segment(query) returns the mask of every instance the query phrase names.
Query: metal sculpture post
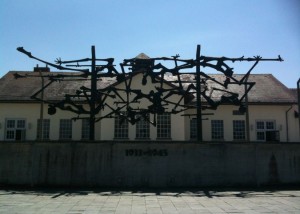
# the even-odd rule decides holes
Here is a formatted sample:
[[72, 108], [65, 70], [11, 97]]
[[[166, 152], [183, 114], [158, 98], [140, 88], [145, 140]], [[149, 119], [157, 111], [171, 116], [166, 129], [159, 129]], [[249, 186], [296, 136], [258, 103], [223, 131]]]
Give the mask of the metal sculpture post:
[[197, 84], [196, 82], [197, 90], [197, 110], [197, 140], [198, 142], [202, 142], [202, 113], [201, 96], [201, 82], [200, 65], [200, 45], [197, 45], [196, 58], [196, 78]]
[[91, 72], [91, 100], [90, 98], [91, 104], [91, 110], [89, 122], [90, 128], [89, 138], [90, 140], [94, 140], [95, 138], [95, 114], [96, 116], [95, 109], [96, 102], [97, 88], [97, 75], [95, 65], [96, 67], [96, 61], [95, 46], [92, 46], [91, 51], [92, 55]]

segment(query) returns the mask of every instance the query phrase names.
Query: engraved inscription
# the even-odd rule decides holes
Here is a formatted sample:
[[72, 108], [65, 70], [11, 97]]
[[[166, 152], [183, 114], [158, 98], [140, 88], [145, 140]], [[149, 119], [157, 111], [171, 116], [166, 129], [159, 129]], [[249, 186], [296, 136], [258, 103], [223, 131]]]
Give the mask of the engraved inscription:
[[125, 155], [128, 156], [134, 156], [138, 157], [145, 156], [168, 156], [168, 150], [166, 149], [149, 149], [145, 150], [141, 149], [128, 149], [126, 150], [125, 151]]

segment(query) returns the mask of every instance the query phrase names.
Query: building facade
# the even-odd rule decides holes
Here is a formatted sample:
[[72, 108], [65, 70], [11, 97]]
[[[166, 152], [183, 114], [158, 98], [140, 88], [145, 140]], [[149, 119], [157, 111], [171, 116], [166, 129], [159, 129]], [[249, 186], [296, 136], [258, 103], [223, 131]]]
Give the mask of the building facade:
[[[256, 83], [248, 94], [247, 111], [241, 112], [238, 106], [228, 104], [220, 105], [216, 110], [208, 109], [203, 109], [202, 123], [203, 141], [213, 142], [232, 141], [240, 142], [255, 141], [262, 142], [269, 141], [292, 142], [300, 142], [299, 125], [299, 116], [296, 96], [285, 86], [270, 74], [256, 74], [249, 76], [249, 80]], [[84, 141], [89, 139], [89, 124], [88, 119], [75, 119], [79, 116], [69, 111], [65, 111], [57, 109], [54, 115], [48, 115], [48, 105], [31, 99], [32, 95], [38, 92], [42, 86], [42, 80], [37, 72], [18, 72], [10, 71], [0, 79], [0, 141], [33, 141], [42, 139], [49, 141], [60, 141], [65, 140]], [[95, 140], [102, 141], [196, 141], [197, 129], [196, 109], [192, 108], [175, 114], [167, 113], [172, 111], [172, 104], [166, 107], [166, 113], [144, 115], [141, 119], [131, 123], [119, 115], [110, 114], [111, 109], [119, 109], [123, 116], [128, 114], [120, 101], [121, 97], [130, 96], [133, 101], [136, 94], [127, 95], [121, 91], [127, 86], [124, 82], [117, 82], [111, 78], [103, 78], [98, 84], [98, 88], [104, 88], [113, 84], [120, 92], [117, 97], [107, 97], [107, 104], [96, 117], [102, 118], [95, 126]], [[66, 82], [54, 82], [43, 95], [45, 100], [61, 100], [66, 93], [73, 93], [82, 85], [88, 87], [90, 82]], [[143, 77], [143, 73], [137, 73], [132, 80], [130, 88], [142, 90], [144, 94], [149, 94], [155, 90], [158, 83], [152, 82], [149, 76], [146, 85], [141, 84]], [[137, 109], [145, 109], [153, 107], [154, 103], [147, 99], [143, 99], [132, 105]], [[178, 103], [181, 97], [175, 94], [167, 98], [170, 103]], [[24, 75], [29, 74], [37, 75], [36, 77], [24, 78], [14, 78], [16, 73]], [[168, 76], [163, 86], [166, 90], [173, 88], [172, 84], [168, 84]], [[214, 78], [223, 78], [223, 75], [210, 75]], [[187, 78], [195, 79], [193, 75]], [[203, 99], [203, 105], [207, 102]], [[48, 74], [55, 73], [49, 71]]]

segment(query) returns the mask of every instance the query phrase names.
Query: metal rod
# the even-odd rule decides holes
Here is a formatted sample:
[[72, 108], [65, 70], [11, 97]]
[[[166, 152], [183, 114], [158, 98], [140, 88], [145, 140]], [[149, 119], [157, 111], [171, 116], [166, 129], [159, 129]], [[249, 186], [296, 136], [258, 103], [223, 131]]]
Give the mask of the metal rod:
[[91, 49], [92, 54], [91, 73], [91, 90], [90, 109], [90, 118], [89, 122], [90, 128], [89, 138], [90, 140], [94, 140], [95, 138], [95, 107], [96, 103], [97, 87], [97, 77], [96, 68], [95, 64], [96, 64], [95, 50], [95, 46], [92, 46]]
[[[88, 64], [67, 64], [64, 66], [69, 67], [89, 67], [92, 65]], [[102, 65], [96, 65], [96, 67], [104, 67], [108, 65], [104, 64]], [[113, 66], [115, 66], [114, 64]]]
[[197, 96], [196, 94], [197, 100], [197, 140], [198, 142], [202, 142], [202, 117], [201, 94], [201, 83], [200, 66], [200, 45], [197, 45], [196, 60], [196, 71], [197, 91]]
[[[245, 114], [246, 113], [245, 117], [246, 121], [246, 141], [249, 142], [250, 142], [250, 131], [249, 116], [249, 112], [248, 97], [248, 84], [247, 84], [244, 85], [245, 89], [245, 104], [246, 110]], [[245, 79], [246, 84], [247, 83], [248, 79], [249, 76], [248, 75]]]
[[[43, 136], [44, 132], [43, 134], [44, 124], [43, 122], [44, 118], [43, 120], [44, 110], [44, 90], [42, 90], [41, 93], [41, 99], [40, 114], [40, 126], [38, 130], [39, 130], [39, 140], [43, 141], [44, 137]], [[39, 68], [39, 72], [41, 79], [42, 88], [44, 88], [44, 77], [43, 77], [40, 69]]]

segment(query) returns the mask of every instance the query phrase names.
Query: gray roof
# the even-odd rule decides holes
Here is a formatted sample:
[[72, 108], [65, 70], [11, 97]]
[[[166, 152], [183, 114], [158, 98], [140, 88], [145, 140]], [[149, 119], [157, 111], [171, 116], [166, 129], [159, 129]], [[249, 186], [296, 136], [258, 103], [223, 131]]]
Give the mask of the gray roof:
[[[41, 89], [41, 79], [38, 72], [10, 71], [0, 79], [0, 102], [34, 102], [30, 97]], [[296, 97], [294, 96], [292, 91], [285, 86], [272, 75], [270, 74], [252, 74], [247, 81], [256, 83], [249, 93], [248, 98], [249, 103], [262, 104], [262, 103], [275, 104], [280, 104], [297, 103]], [[51, 100], [61, 100], [65, 94], [75, 94], [78, 89], [83, 86], [90, 88], [90, 81], [82, 78], [78, 78], [79, 81], [70, 81], [70, 78], [64, 78], [68, 81], [54, 82], [44, 91], [44, 99]], [[224, 92], [213, 90], [213, 88], [220, 88], [220, 86], [208, 79], [208, 89], [207, 93], [210, 93], [213, 99], [221, 96]], [[105, 88], [108, 86], [116, 83], [115, 78], [106, 78], [106, 77], [97, 82], [99, 88]], [[230, 84], [227, 90], [240, 94], [243, 94], [244, 90], [244, 85]], [[221, 82], [224, 82], [225, 76], [221, 74], [211, 74], [210, 77]], [[64, 74], [75, 76], [81, 73], [61, 72], [47, 72], [47, 75]], [[192, 74], [184, 74], [181, 79], [188, 81], [194, 81], [196, 77]], [[25, 75], [29, 74], [35, 76], [35, 77], [22, 78], [14, 79], [14, 73]], [[177, 76], [165, 75], [165, 80], [176, 80]], [[232, 76], [237, 79], [241, 79], [243, 75], [236, 74]], [[45, 78], [45, 84], [49, 83], [49, 78]], [[185, 87], [188, 86], [186, 82]]]
[[[264, 103], [272, 103], [276, 104], [291, 103], [297, 103], [296, 98], [291, 90], [284, 85], [271, 74], [251, 74], [248, 79], [248, 82], [255, 82], [255, 84], [248, 94], [248, 102], [257, 104]], [[237, 84], [229, 84], [227, 90], [218, 84], [211, 80], [207, 80], [206, 84], [208, 88], [206, 95], [210, 94], [211, 98], [214, 100], [216, 100], [226, 93], [222, 91], [213, 90], [213, 88], [217, 88], [222, 90], [226, 90], [235, 93], [239, 94], [239, 98], [244, 94], [245, 90], [245, 86]], [[226, 77], [221, 74], [209, 74], [210, 77], [215, 80], [222, 83], [225, 81]], [[187, 81], [196, 79], [194, 74], [186, 74], [182, 76], [182, 79]], [[242, 74], [236, 74], [232, 76], [232, 77], [238, 80], [242, 79], [244, 75]], [[170, 75], [165, 78], [171, 80], [176, 80], [177, 76]], [[188, 83], [184, 86], [187, 87]]]
[[297, 90], [299, 89], [295, 88], [290, 88], [291, 93], [292, 93], [296, 100], [297, 98], [298, 100], [298, 91]]
[[280, 103], [297, 103], [296, 99], [295, 98], [291, 92], [289, 88], [288, 88], [271, 74], [252, 74], [254, 75], [250, 75], [248, 81], [250, 82], [254, 82], [256, 83], [249, 93], [249, 102], [254, 102], [261, 103], [259, 102]]
[[249, 93], [249, 101], [252, 102], [258, 102], [285, 103], [296, 103], [296, 99], [295, 98], [292, 94], [290, 90], [271, 74], [256, 74], [254, 75], [250, 75], [249, 80], [250, 81], [256, 82], [256, 83]]
[[[39, 72], [12, 71], [10, 71], [0, 79], [0, 102], [14, 102], [25, 101], [32, 102], [31, 96], [38, 92], [42, 87], [42, 81]], [[64, 81], [55, 81], [44, 90], [44, 99], [56, 101], [57, 100], [62, 100], [65, 94], [76, 94], [76, 91], [80, 89], [80, 87], [84, 86], [90, 89], [90, 80], [79, 77], [75, 79], [79, 80], [74, 82], [74, 78], [64, 78]], [[116, 82], [115, 78], [108, 78], [106, 77], [97, 82], [97, 89], [105, 88], [110, 85]], [[46, 72], [42, 75], [51, 75], [64, 74], [66, 75], [77, 76], [81, 74], [78, 72]], [[14, 75], [15, 73], [22, 75], [30, 75], [30, 77], [24, 78], [15, 78]], [[49, 78], [45, 76], [44, 81], [44, 85], [50, 82]]]

